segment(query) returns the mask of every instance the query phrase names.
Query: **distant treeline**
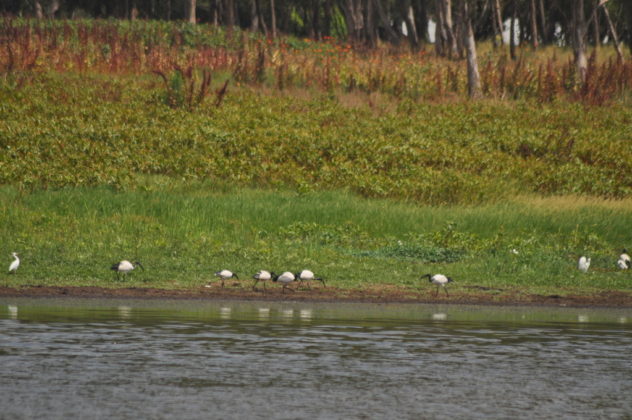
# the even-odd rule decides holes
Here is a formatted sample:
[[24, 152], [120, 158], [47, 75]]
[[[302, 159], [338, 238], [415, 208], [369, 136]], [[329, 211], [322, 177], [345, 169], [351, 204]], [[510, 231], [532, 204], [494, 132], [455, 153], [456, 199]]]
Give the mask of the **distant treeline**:
[[[373, 47], [382, 41], [395, 44], [408, 43], [415, 48], [429, 42], [429, 28], [433, 35], [437, 52], [441, 55], [463, 54], [460, 33], [464, 31], [463, 10], [469, 10], [476, 40], [492, 40], [496, 44], [503, 43], [502, 32], [511, 42], [532, 44], [536, 48], [542, 44], [572, 44], [578, 16], [585, 22], [584, 38], [586, 43], [595, 45], [615, 40], [632, 47], [632, 1], [628, 0], [98, 0], [5, 0], [0, 3], [0, 13], [42, 18], [96, 18], [178, 20], [246, 29], [259, 32], [273, 38], [282, 33], [316, 39], [334, 37]], [[464, 1], [468, 7], [462, 8]]]

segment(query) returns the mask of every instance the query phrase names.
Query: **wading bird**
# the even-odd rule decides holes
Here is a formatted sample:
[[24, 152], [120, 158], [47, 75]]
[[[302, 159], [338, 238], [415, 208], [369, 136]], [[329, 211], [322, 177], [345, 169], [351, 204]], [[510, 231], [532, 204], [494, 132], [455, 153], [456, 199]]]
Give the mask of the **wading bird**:
[[256, 291], [256, 286], [259, 281], [263, 282], [263, 288], [265, 293], [266, 289], [266, 282], [276, 276], [275, 272], [271, 272], [264, 270], [262, 270], [253, 275], [253, 279], [255, 279], [255, 283], [253, 285], [252, 289]]
[[9, 273], [12, 274], [16, 273], [17, 270], [20, 264], [20, 260], [17, 253], [15, 252], [14, 252], [11, 254], [14, 259], [14, 261], [10, 264], [9, 269]]
[[133, 263], [127, 260], [123, 260], [117, 263], [116, 263], [111, 266], [111, 270], [115, 271], [118, 280], [120, 280], [120, 273], [126, 275], [137, 267], [139, 267], [144, 270], [144, 268], [141, 263], [137, 261]]
[[443, 287], [445, 292], [448, 297], [449, 295], [447, 288], [447, 284], [453, 281], [451, 278], [446, 276], [442, 274], [436, 274], [432, 275], [430, 274], [421, 275], [421, 279], [428, 277], [430, 283], [437, 285], [435, 296], [438, 296], [440, 286]]
[[[295, 280], [296, 276], [292, 273], [287, 271], [278, 276], [273, 277], [273, 281], [276, 282], [281, 282], [283, 285], [282, 294], [285, 290], [288, 285]], [[290, 288], [289, 290], [293, 291], [294, 290]]]
[[630, 262], [621, 258], [617, 261], [617, 265], [619, 269], [626, 270], [629, 268], [630, 264]]
[[221, 280], [221, 286], [223, 289], [225, 280], [229, 279], [235, 277], [233, 278], [239, 279], [236, 273], [231, 272], [230, 270], [225, 269], [214, 273], [216, 277], [217, 275]]
[[313, 272], [309, 270], [303, 270], [299, 273], [295, 274], [295, 276], [298, 280], [302, 282], [305, 281], [309, 289], [311, 289], [310, 283], [312, 280], [316, 280], [322, 282], [323, 286], [324, 287], [325, 287], [325, 283], [324, 279], [320, 278], [316, 278]]
[[590, 265], [591, 259], [584, 256], [581, 256], [579, 259], [578, 264], [578, 268], [581, 272], [586, 273], [588, 270]]
[[627, 252], [627, 249], [623, 248], [622, 253], [619, 257], [619, 260], [623, 260], [626, 264], [629, 269], [630, 264], [632, 261], [630, 256]]

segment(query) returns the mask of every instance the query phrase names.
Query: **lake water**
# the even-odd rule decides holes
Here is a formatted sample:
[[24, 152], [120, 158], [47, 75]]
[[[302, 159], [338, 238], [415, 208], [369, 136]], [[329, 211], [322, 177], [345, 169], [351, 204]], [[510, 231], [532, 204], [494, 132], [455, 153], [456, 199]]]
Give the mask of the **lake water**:
[[0, 419], [65, 419], [69, 418], [162, 419], [458, 419], [554, 418], [559, 419], [632, 418], [632, 311], [628, 309], [596, 310], [571, 308], [491, 307], [243, 302], [29, 299], [0, 299]]

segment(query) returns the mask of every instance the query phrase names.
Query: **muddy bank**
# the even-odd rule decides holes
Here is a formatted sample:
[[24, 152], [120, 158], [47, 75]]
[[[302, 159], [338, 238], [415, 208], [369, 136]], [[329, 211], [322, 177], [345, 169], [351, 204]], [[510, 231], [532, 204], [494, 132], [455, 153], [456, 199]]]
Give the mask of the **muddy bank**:
[[124, 288], [40, 286], [26, 286], [17, 288], [0, 287], [0, 297], [43, 297], [120, 298], [237, 300], [299, 301], [312, 302], [355, 302], [378, 303], [441, 303], [503, 305], [536, 305], [559, 306], [604, 307], [632, 307], [632, 291], [606, 291], [590, 295], [547, 295], [529, 294], [514, 290], [488, 289], [474, 286], [466, 289], [454, 290], [447, 297], [443, 292], [436, 297], [433, 290], [421, 290], [392, 286], [376, 286], [364, 289], [340, 289], [331, 287], [306, 289], [301, 288], [283, 293], [280, 288], [269, 288], [266, 292], [262, 290], [254, 291], [248, 288], [230, 287], [222, 288], [217, 286], [194, 289]]

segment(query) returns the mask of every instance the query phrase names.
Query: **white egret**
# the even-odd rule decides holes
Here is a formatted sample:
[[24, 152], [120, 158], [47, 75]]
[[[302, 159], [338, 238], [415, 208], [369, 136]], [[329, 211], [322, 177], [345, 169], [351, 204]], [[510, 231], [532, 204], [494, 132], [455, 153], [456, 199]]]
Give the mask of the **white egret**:
[[259, 281], [263, 282], [263, 288], [265, 293], [266, 289], [266, 283], [267, 281], [272, 279], [272, 278], [277, 275], [273, 272], [271, 272], [264, 270], [262, 270], [253, 275], [253, 279], [255, 279], [255, 283], [253, 285], [252, 289], [256, 291], [256, 286]]
[[14, 259], [14, 261], [10, 264], [9, 269], [9, 273], [12, 274], [16, 273], [17, 270], [20, 264], [20, 260], [17, 253], [15, 252], [14, 252], [11, 254]]
[[430, 283], [437, 285], [437, 288], [435, 296], [438, 296], [440, 286], [443, 287], [445, 292], [449, 296], [447, 288], [447, 284], [453, 281], [451, 278], [446, 276], [442, 274], [436, 274], [432, 275], [430, 274], [421, 275], [421, 279], [428, 277]]
[[628, 264], [625, 264], [629, 267], [631, 262], [632, 262], [630, 255], [627, 253], [627, 249], [623, 248], [622, 253], [619, 257], [620, 260], [622, 260]]
[[578, 264], [578, 268], [581, 272], [585, 273], [588, 271], [591, 261], [591, 259], [584, 256], [581, 256], [579, 259]]
[[237, 274], [230, 271], [231, 270], [224, 269], [223, 270], [216, 272], [215, 271], [215, 276], [218, 276], [221, 280], [221, 286], [223, 289], [225, 280], [229, 279], [235, 277], [233, 278], [239, 279]]
[[[287, 271], [285, 272], [284, 272], [280, 275], [273, 277], [273, 281], [276, 282], [281, 282], [283, 285], [282, 294], [285, 290], [288, 285], [296, 279], [295, 275], [292, 273]], [[293, 291], [294, 290], [290, 288], [289, 290]]]
[[126, 275], [137, 267], [139, 267], [144, 270], [144, 268], [141, 263], [137, 261], [133, 263], [127, 260], [123, 260], [117, 263], [116, 263], [111, 266], [111, 270], [116, 272], [117, 279], [121, 280], [120, 279], [120, 273]]
[[302, 282], [305, 281], [309, 289], [310, 288], [311, 289], [310, 283], [312, 280], [316, 280], [322, 282], [323, 286], [324, 287], [325, 287], [325, 283], [324, 279], [315, 277], [314, 273], [312, 271], [308, 270], [304, 269], [306, 270], [303, 270], [299, 273], [295, 274], [295, 276], [298, 280]]

